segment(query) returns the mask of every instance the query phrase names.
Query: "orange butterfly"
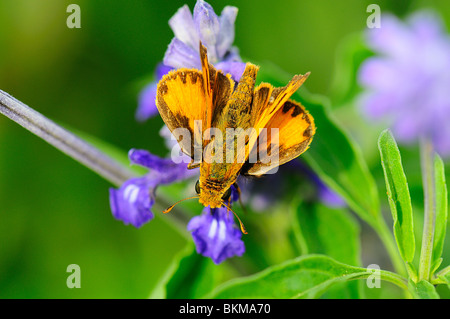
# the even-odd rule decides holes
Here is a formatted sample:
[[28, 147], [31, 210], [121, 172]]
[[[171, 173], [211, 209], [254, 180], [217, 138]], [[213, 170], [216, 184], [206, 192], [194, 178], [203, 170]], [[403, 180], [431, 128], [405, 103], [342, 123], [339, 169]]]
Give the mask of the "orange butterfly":
[[[247, 63], [243, 74], [236, 87], [229, 74], [225, 75], [208, 63], [206, 48], [200, 42], [200, 56], [203, 70], [183, 68], [171, 71], [160, 80], [157, 89], [156, 105], [164, 122], [177, 139], [182, 151], [192, 158], [189, 169], [200, 167], [200, 177], [195, 187], [198, 195], [190, 198], [199, 198], [200, 203], [211, 208], [228, 207], [225, 202], [230, 197], [231, 189], [239, 174], [260, 176], [295, 158], [308, 149], [316, 130], [312, 116], [307, 112], [301, 104], [289, 99], [308, 77], [309, 73], [302, 75], [295, 75], [285, 87], [275, 88], [267, 83], [262, 83], [255, 88], [255, 81], [259, 67], [251, 63]], [[180, 129], [189, 135], [177, 133]], [[239, 218], [242, 232], [246, 233]], [[165, 211], [170, 211], [175, 204]]]

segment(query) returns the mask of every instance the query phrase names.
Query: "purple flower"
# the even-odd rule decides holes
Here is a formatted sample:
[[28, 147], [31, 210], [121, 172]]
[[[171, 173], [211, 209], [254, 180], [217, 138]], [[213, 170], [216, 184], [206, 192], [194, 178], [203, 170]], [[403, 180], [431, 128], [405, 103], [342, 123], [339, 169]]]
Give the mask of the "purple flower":
[[161, 158], [144, 150], [138, 150], [132, 149], [129, 153], [129, 158], [131, 163], [140, 165], [150, 169], [150, 172], [142, 177], [133, 178], [127, 181], [118, 189], [110, 188], [110, 204], [113, 216], [117, 219], [122, 221], [126, 224], [131, 224], [138, 228], [153, 218], [153, 214], [151, 210], [155, 200], [155, 192], [158, 185], [167, 184], [188, 178], [198, 173], [194, 170], [188, 170], [186, 164], [176, 164], [170, 159]]
[[317, 189], [317, 195], [321, 202], [325, 205], [331, 208], [339, 208], [344, 207], [347, 205], [343, 198], [328, 187], [327, 187], [323, 182], [314, 172], [311, 178], [316, 185]]
[[235, 256], [242, 256], [245, 251], [245, 245], [241, 238], [242, 236], [241, 231], [234, 222], [233, 212], [228, 212], [226, 207], [212, 209], [207, 206], [203, 211], [202, 215], [192, 218], [187, 227], [188, 230], [192, 232], [193, 239], [198, 253], [211, 258], [215, 264], [219, 264], [228, 258]]
[[369, 47], [378, 55], [368, 59], [362, 64], [359, 74], [359, 82], [365, 90], [360, 100], [366, 115], [372, 120], [384, 120], [389, 122], [398, 142], [411, 143], [417, 141], [422, 135], [432, 140], [437, 151], [443, 155], [450, 155], [450, 100], [447, 95], [450, 83], [450, 38], [445, 31], [441, 19], [434, 13], [426, 11], [413, 14], [405, 23], [391, 15], [382, 16], [382, 27], [378, 29], [371, 29], [367, 34], [367, 40]]
[[157, 82], [171, 69], [186, 68], [201, 69], [201, 64], [199, 52], [199, 44], [201, 40], [208, 51], [209, 62], [215, 65], [217, 69], [221, 70], [225, 73], [229, 73], [235, 81], [239, 80], [245, 68], [245, 63], [241, 62], [237, 48], [232, 46], [234, 39], [234, 24], [238, 10], [236, 7], [226, 6], [223, 10], [220, 16], [216, 15], [213, 9], [209, 4], [202, 0], [198, 0], [195, 6], [193, 16], [187, 5], [182, 6], [168, 22], [173, 31], [175, 36], [169, 45], [163, 60], [163, 65], [165, 69], [159, 67], [156, 72], [156, 81], [151, 83], [143, 89], [140, 95], [138, 109], [135, 117], [140, 121], [144, 121], [158, 113], [155, 102]]
[[164, 63], [175, 68], [179, 68], [184, 67], [201, 69], [201, 62], [199, 56], [199, 44], [200, 40], [206, 46], [210, 63], [215, 64], [221, 61], [232, 62], [241, 62], [236, 48], [231, 47], [234, 40], [234, 25], [238, 10], [236, 7], [226, 6], [223, 10], [220, 17], [216, 15], [211, 5], [202, 0], [198, 0], [194, 8], [194, 14], [192, 15], [187, 4], [180, 8], [173, 17], [169, 20], [169, 24], [175, 35], [175, 37], [170, 44], [164, 58]]
[[113, 188], [110, 188], [110, 204], [113, 216], [117, 219], [123, 221], [126, 225], [131, 223], [133, 225], [137, 228], [141, 227], [145, 223], [151, 220], [154, 216], [150, 209], [154, 203], [154, 195], [151, 190], [151, 183], [148, 182], [146, 178], [135, 178], [127, 181], [117, 190]]
[[315, 186], [315, 194], [317, 199], [330, 208], [346, 207], [346, 204], [342, 197], [326, 186], [320, 178], [309, 167], [298, 160], [293, 160], [280, 166], [277, 174], [273, 174], [267, 175], [257, 180], [248, 179], [244, 177], [240, 177], [238, 181], [242, 189], [242, 200], [250, 205], [254, 211], [261, 211], [266, 210], [275, 203], [288, 192], [291, 187], [286, 181], [293, 177], [297, 177], [299, 180], [295, 182], [300, 182], [300, 179], [306, 179]]

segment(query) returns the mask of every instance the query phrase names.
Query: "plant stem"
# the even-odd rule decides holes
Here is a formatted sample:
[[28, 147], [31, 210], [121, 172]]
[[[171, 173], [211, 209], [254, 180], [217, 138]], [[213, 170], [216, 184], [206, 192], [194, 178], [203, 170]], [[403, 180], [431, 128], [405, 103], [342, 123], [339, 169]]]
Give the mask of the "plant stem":
[[419, 265], [419, 280], [430, 280], [431, 266], [435, 226], [436, 212], [435, 193], [433, 156], [434, 154], [432, 145], [429, 140], [425, 138], [421, 140], [421, 161], [424, 195], [424, 201], [425, 205], [424, 214], [424, 224], [422, 240], [422, 244]]
[[444, 276], [449, 273], [450, 273], [450, 265], [446, 267], [437, 273], [437, 276]]
[[6, 116], [31, 132], [44, 140], [61, 151], [87, 167], [115, 185], [119, 186], [129, 179], [136, 176], [132, 171], [105, 154], [72, 133], [63, 128], [44, 116], [8, 94], [0, 90], [0, 113]]
[[[131, 178], [136, 177], [136, 174], [126, 166], [120, 163], [101, 151], [74, 134], [63, 128], [33, 109], [1, 90], [0, 91], [0, 113], [4, 115], [47, 142], [56, 148], [93, 171], [114, 185], [119, 186]], [[175, 223], [172, 223], [175, 227], [183, 236], [187, 236], [185, 226], [189, 220], [189, 216], [179, 209], [175, 209], [173, 214], [167, 217]], [[162, 210], [170, 206], [170, 202], [159, 195], [155, 200], [155, 208]]]
[[444, 284], [448, 284], [448, 281], [444, 279], [440, 278], [446, 276], [449, 272], [450, 274], [450, 266], [447, 266], [447, 267], [443, 269], [439, 272], [435, 274], [434, 275], [432, 279], [431, 277], [431, 282], [433, 285]]
[[395, 273], [389, 272], [390, 271], [381, 270], [380, 272], [381, 278], [382, 280], [390, 282], [396, 285], [401, 288], [407, 292], [408, 292], [408, 285], [407, 280], [403, 277]]
[[386, 223], [383, 217], [380, 215], [376, 222], [371, 225], [377, 232], [387, 251], [396, 272], [401, 275], [406, 275], [406, 268], [398, 250], [394, 237]]

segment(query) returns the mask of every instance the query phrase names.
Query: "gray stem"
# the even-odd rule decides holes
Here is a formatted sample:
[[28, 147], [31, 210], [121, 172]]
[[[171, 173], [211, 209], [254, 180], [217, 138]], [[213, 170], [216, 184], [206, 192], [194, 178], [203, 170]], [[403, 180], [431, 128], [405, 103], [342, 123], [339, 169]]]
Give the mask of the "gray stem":
[[8, 94], [0, 90], [0, 112], [9, 118], [66, 154], [84, 165], [115, 185], [119, 186], [129, 179], [136, 176], [133, 172], [72, 133], [66, 130], [44, 116]]
[[434, 152], [432, 144], [428, 138], [422, 138], [421, 143], [421, 160], [424, 194], [424, 204], [425, 208], [424, 213], [424, 221], [421, 252], [419, 262], [419, 280], [430, 280], [432, 256], [435, 229], [436, 215], [436, 199], [434, 177], [434, 166], [433, 162], [434, 156]]

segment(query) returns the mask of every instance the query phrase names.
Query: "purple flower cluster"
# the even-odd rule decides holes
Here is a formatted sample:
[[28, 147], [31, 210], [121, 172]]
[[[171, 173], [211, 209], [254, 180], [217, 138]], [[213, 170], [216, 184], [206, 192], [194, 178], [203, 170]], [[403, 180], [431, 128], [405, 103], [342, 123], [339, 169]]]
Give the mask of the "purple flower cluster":
[[[110, 188], [110, 203], [113, 216], [127, 224], [131, 224], [137, 228], [141, 227], [145, 223], [151, 220], [154, 216], [151, 209], [155, 201], [155, 194], [157, 186], [177, 182], [198, 175], [198, 171], [186, 169], [186, 164], [176, 164], [170, 159], [161, 158], [143, 150], [132, 150], [128, 153], [131, 162], [150, 169], [149, 173], [141, 177], [131, 179], [126, 182], [118, 189]], [[188, 229], [192, 234], [198, 253], [210, 258], [217, 264], [232, 256], [240, 256], [245, 252], [245, 247], [241, 238], [242, 234], [235, 222], [233, 216], [226, 207], [214, 209], [206, 207], [201, 216], [194, 217], [188, 224]], [[236, 189], [232, 186], [231, 202], [238, 200], [238, 194]]]
[[234, 24], [238, 10], [236, 7], [226, 6], [223, 10], [220, 16], [216, 15], [213, 9], [209, 4], [202, 0], [198, 0], [196, 4], [192, 15], [187, 5], [182, 6], [169, 21], [169, 25], [173, 31], [175, 36], [169, 45], [164, 57], [163, 63], [159, 64], [155, 72], [155, 81], [146, 86], [142, 91], [139, 97], [138, 106], [136, 117], [138, 121], [144, 121], [158, 113], [155, 102], [157, 82], [172, 69], [185, 68], [192, 68], [201, 69], [201, 64], [199, 52], [199, 45], [200, 41], [205, 45], [208, 51], [209, 62], [215, 65], [216, 68], [230, 74], [235, 81], [239, 80], [245, 68], [245, 63], [242, 62], [236, 47], [232, 47], [234, 40]]
[[[214, 263], [218, 264], [228, 258], [235, 256], [242, 256], [245, 251], [245, 245], [241, 238], [242, 234], [241, 230], [235, 225], [233, 214], [226, 207], [214, 208], [207, 207], [203, 210], [202, 215], [194, 217], [188, 224], [187, 229], [191, 231], [197, 252], [212, 259]], [[232, 185], [232, 191], [231, 200], [235, 201], [239, 198], [236, 190]]]
[[[176, 164], [170, 159], [161, 158], [143, 150], [136, 150], [132, 149], [129, 153], [130, 162], [150, 169], [149, 173], [141, 177], [131, 179], [126, 182], [118, 189], [110, 188], [110, 203], [113, 216], [127, 224], [131, 224], [137, 228], [141, 227], [145, 223], [151, 220], [154, 216], [151, 209], [155, 201], [155, 194], [157, 186], [180, 181], [198, 175], [198, 171], [186, 169], [186, 164]], [[245, 252], [245, 247], [241, 238], [242, 234], [236, 224], [232, 213], [225, 207], [214, 209], [206, 207], [201, 216], [194, 217], [188, 224], [188, 229], [192, 234], [198, 253], [210, 258], [217, 264], [232, 256], [240, 256]], [[237, 190], [232, 186], [231, 202], [238, 200]]]
[[[234, 40], [234, 23], [237, 13], [237, 8], [228, 6], [224, 8], [220, 17], [215, 14], [211, 6], [202, 0], [198, 0], [196, 4], [192, 15], [187, 5], [180, 8], [174, 16], [170, 19], [169, 24], [175, 35], [166, 52], [163, 62], [158, 65], [155, 72], [155, 82], [149, 84], [141, 93], [139, 97], [139, 104], [136, 116], [138, 120], [143, 121], [158, 113], [155, 103], [157, 83], [166, 74], [171, 70], [184, 67], [201, 69], [199, 46], [200, 41], [207, 47], [208, 51], [209, 62], [215, 64], [216, 68], [231, 74], [235, 81], [239, 80], [245, 68], [245, 63], [241, 62], [237, 49], [231, 46]], [[132, 163], [148, 168], [149, 172], [142, 177], [134, 178], [127, 181], [118, 189], [110, 188], [110, 203], [113, 216], [127, 224], [139, 227], [153, 218], [152, 207], [155, 201], [155, 193], [158, 186], [183, 180], [198, 175], [198, 170], [188, 170], [184, 159], [179, 165], [169, 158], [161, 158], [146, 151], [133, 149], [129, 153], [129, 158]], [[201, 216], [194, 217], [188, 224], [188, 229], [192, 234], [198, 253], [210, 258], [217, 264], [232, 256], [241, 256], [245, 250], [244, 243], [241, 238], [242, 234], [235, 222], [233, 216], [225, 207], [214, 209], [206, 206]], [[164, 126], [160, 133], [164, 138], [169, 148], [178, 147], [178, 143], [171, 138], [171, 132]], [[238, 197], [236, 189], [232, 187], [231, 202], [236, 201]]]
[[377, 29], [370, 29], [367, 33], [367, 44], [377, 55], [368, 59], [362, 64], [359, 74], [359, 82], [365, 90], [360, 100], [366, 115], [372, 120], [387, 120], [390, 124], [396, 138], [399, 142], [408, 143], [414, 142], [423, 136], [432, 140], [437, 151], [444, 156], [450, 156], [450, 100], [447, 95], [450, 84], [450, 37], [445, 31], [442, 21], [435, 13], [428, 11], [423, 11], [410, 16], [405, 23], [391, 15], [382, 15], [381, 28]]
[[155, 201], [155, 193], [157, 186], [171, 183], [191, 177], [197, 174], [197, 171], [188, 170], [186, 164], [182, 165], [176, 164], [170, 159], [161, 158], [144, 150], [138, 150], [132, 149], [129, 153], [130, 162], [150, 169], [149, 173], [141, 177], [134, 178], [127, 181], [118, 189], [110, 188], [110, 204], [113, 216], [117, 219], [122, 221], [126, 224], [131, 224], [138, 228], [150, 220], [154, 217], [151, 209]]

